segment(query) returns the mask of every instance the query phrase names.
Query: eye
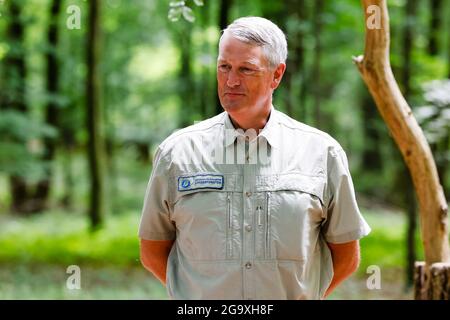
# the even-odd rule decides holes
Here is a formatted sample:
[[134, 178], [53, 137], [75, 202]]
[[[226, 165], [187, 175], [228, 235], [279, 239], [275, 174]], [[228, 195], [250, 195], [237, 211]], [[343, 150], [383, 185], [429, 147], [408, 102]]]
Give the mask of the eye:
[[230, 70], [230, 66], [226, 64], [222, 64], [218, 65], [218, 70], [221, 72], [228, 72]]
[[255, 72], [255, 70], [245, 67], [241, 67], [243, 68], [240, 68], [240, 70], [243, 74], [250, 75], [254, 74]]

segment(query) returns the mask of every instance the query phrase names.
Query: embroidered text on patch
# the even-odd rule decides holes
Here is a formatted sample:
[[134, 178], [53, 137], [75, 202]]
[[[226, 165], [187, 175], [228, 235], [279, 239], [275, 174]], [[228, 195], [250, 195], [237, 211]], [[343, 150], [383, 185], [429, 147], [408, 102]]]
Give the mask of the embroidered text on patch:
[[199, 189], [223, 189], [224, 183], [224, 175], [208, 174], [198, 174], [200, 175], [178, 177], [178, 191], [185, 191]]

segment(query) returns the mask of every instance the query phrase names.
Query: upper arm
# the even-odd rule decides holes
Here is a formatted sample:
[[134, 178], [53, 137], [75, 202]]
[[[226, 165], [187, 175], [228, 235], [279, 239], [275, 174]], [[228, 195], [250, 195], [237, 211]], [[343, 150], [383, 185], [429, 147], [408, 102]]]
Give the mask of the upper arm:
[[171, 195], [173, 192], [171, 185], [169, 182], [169, 170], [167, 160], [162, 155], [162, 151], [158, 148], [155, 158], [151, 175], [148, 184], [145, 196], [141, 217], [139, 228], [139, 236], [141, 239], [158, 240], [173, 240], [175, 237], [175, 226], [170, 216], [172, 206]]
[[370, 228], [361, 214], [357, 204], [353, 183], [348, 166], [348, 161], [345, 153], [342, 148], [330, 150], [328, 158], [327, 169], [328, 175], [327, 179], [326, 200], [325, 206], [326, 218], [323, 223], [322, 230], [324, 236], [327, 242], [332, 243], [348, 243], [363, 237], [370, 232]]

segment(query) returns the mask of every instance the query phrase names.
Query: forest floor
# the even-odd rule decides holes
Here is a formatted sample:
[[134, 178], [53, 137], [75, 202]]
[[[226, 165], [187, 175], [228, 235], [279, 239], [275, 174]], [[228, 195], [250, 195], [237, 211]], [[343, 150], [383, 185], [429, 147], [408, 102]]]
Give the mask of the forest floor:
[[[66, 267], [53, 265], [12, 265], [2, 264], [0, 268], [0, 300], [11, 299], [61, 299], [68, 300], [72, 299], [89, 300], [117, 299], [122, 300], [136, 299], [138, 300], [167, 299], [165, 288], [144, 269], [136, 267], [127, 268], [109, 267], [81, 267], [81, 276], [80, 289], [69, 290], [66, 285], [67, 280], [70, 275], [66, 273]], [[412, 290], [404, 291], [401, 279], [395, 277], [396, 272], [389, 270], [390, 276], [389, 281], [383, 279], [380, 289], [368, 290], [366, 284], [366, 279], [358, 275], [353, 276], [348, 279], [331, 294], [328, 299], [364, 300], [369, 299], [381, 300], [388, 299], [402, 300], [407, 299], [412, 299]]]
[[[87, 220], [82, 213], [69, 213], [58, 211], [27, 217], [18, 217], [4, 214], [0, 216], [0, 299], [168, 299], [164, 287], [140, 265], [138, 253], [139, 249], [137, 234], [139, 214], [133, 211], [108, 216], [104, 228], [94, 233], [89, 232]], [[328, 299], [412, 299], [412, 290], [404, 290], [405, 275], [403, 270], [405, 251], [404, 239], [405, 221], [404, 216], [399, 213], [364, 209], [363, 214], [372, 228], [371, 234], [361, 240], [362, 261], [359, 270], [332, 293]], [[70, 275], [65, 272], [69, 265], [78, 265], [81, 271], [81, 290], [67, 290], [66, 283]], [[369, 269], [374, 266], [380, 267], [380, 288], [370, 290], [366, 283], [372, 274]], [[418, 243], [419, 260], [422, 254]]]

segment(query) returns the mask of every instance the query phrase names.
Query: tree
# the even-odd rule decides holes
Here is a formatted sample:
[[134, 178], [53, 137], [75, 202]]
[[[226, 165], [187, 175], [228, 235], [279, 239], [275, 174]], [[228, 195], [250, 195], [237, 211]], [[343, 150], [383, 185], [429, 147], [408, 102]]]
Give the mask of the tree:
[[87, 68], [86, 91], [86, 121], [88, 136], [88, 141], [87, 148], [90, 177], [90, 199], [89, 214], [92, 228], [97, 228], [101, 225], [104, 214], [104, 188], [103, 175], [104, 147], [102, 125], [101, 77], [99, 68], [101, 53], [101, 31], [100, 27], [101, 11], [101, 4], [100, 0], [90, 0], [89, 5], [88, 30], [86, 60]]
[[[432, 57], [437, 57], [441, 49], [439, 42], [439, 34], [441, 30], [442, 24], [442, 13], [443, 5], [442, 0], [430, 0], [430, 22], [428, 38], [428, 52]], [[437, 141], [431, 144], [431, 148], [436, 159], [438, 169], [439, 179], [443, 182], [445, 191], [445, 185], [446, 177], [448, 169], [448, 161], [447, 157], [440, 157], [440, 155], [445, 154], [449, 149], [450, 139], [449, 134], [441, 139], [441, 141]], [[448, 77], [450, 78], [450, 67], [449, 68], [449, 73]], [[449, 61], [448, 65], [450, 66], [450, 57], [449, 55]]]
[[[228, 25], [230, 23], [230, 19], [229, 14], [232, 4], [232, 0], [220, 0], [219, 13], [219, 30], [221, 31], [225, 29]], [[216, 107], [215, 114], [220, 114], [218, 113], [224, 112], [223, 111], [218, 95], [216, 95]], [[217, 92], [217, 82], [215, 85], [215, 92]]]
[[[27, 69], [25, 59], [25, 51], [23, 45], [25, 33], [22, 18], [22, 1], [12, 0], [7, 2], [10, 17], [10, 21], [7, 28], [7, 38], [11, 46], [11, 49], [8, 53], [3, 64], [6, 66], [5, 71], [6, 86], [2, 104], [4, 109], [12, 110], [25, 114], [28, 108], [26, 104], [25, 95]], [[25, 178], [17, 174], [13, 174], [9, 177], [11, 192], [11, 211], [20, 213], [32, 211], [28, 204], [28, 195], [27, 184]]]
[[449, 297], [448, 288], [449, 279], [446, 275], [450, 269], [450, 254], [448, 241], [447, 214], [448, 208], [430, 148], [423, 133], [406, 101], [402, 95], [393, 75], [389, 59], [389, 45], [390, 41], [388, 12], [386, 0], [362, 0], [365, 15], [366, 27], [366, 37], [364, 55], [353, 59], [375, 101], [379, 111], [390, 130], [393, 137], [401, 152], [410, 172], [419, 202], [422, 238], [425, 251], [425, 263], [417, 264], [416, 273], [416, 299], [427, 299], [434, 298], [441, 299]]
[[[417, 225], [416, 210], [416, 200], [414, 196], [414, 191], [411, 180], [406, 167], [402, 164], [402, 170], [400, 170], [398, 179], [401, 188], [405, 190], [403, 194], [403, 205], [406, 207], [408, 220], [406, 242], [407, 246], [406, 273], [407, 286], [413, 285], [414, 264], [416, 260], [416, 249], [415, 237]], [[405, 8], [405, 21], [403, 33], [403, 43], [402, 47], [403, 65], [401, 72], [401, 76], [403, 88], [403, 93], [404, 97], [407, 102], [410, 100], [412, 90], [411, 87], [411, 75], [413, 67], [411, 61], [412, 52], [414, 47], [414, 26], [416, 22], [416, 9], [418, 5], [418, 0], [407, 0]]]
[[[49, 15], [49, 25], [47, 35], [48, 46], [46, 56], [46, 62], [47, 66], [46, 73], [47, 104], [46, 109], [46, 123], [53, 127], [58, 127], [58, 117], [60, 105], [58, 105], [59, 77], [59, 66], [57, 50], [59, 40], [58, 23], [61, 6], [61, 1], [57, 0], [52, 0]], [[50, 189], [51, 183], [52, 172], [51, 168], [56, 149], [56, 142], [54, 137], [46, 137], [44, 140], [45, 149], [43, 159], [47, 164], [46, 177], [37, 183], [35, 198], [37, 210], [42, 210], [46, 207]]]
[[438, 38], [442, 23], [441, 15], [442, 5], [442, 0], [430, 0], [431, 10], [430, 17], [429, 36], [428, 49], [428, 53], [433, 56], [437, 55], [439, 51], [439, 42]]
[[323, 0], [316, 0], [315, 3], [313, 18], [313, 26], [315, 43], [311, 81], [314, 83], [313, 90], [314, 109], [315, 115], [315, 125], [320, 127], [322, 118], [321, 105], [321, 98], [323, 93], [321, 86], [321, 61], [322, 49], [321, 36], [323, 23], [322, 18], [323, 10], [325, 5]]
[[178, 83], [180, 92], [181, 108], [179, 114], [179, 127], [185, 127], [191, 124], [191, 117], [195, 109], [195, 86], [192, 67], [192, 55], [193, 51], [192, 44], [192, 30], [193, 28], [191, 23], [186, 21], [182, 21], [184, 26], [175, 30], [175, 41], [180, 47], [180, 65]]
[[299, 104], [300, 114], [300, 119], [306, 119], [305, 96], [306, 89], [305, 54], [305, 49], [304, 40], [305, 34], [304, 29], [307, 21], [306, 12], [305, 0], [288, 0], [288, 5], [292, 10], [286, 26], [288, 37], [290, 40], [288, 48], [289, 48], [289, 52], [287, 64], [289, 66], [286, 70], [285, 79], [286, 77], [286, 86], [289, 92], [286, 105], [287, 112], [290, 116], [295, 117], [295, 113], [296, 105]]

